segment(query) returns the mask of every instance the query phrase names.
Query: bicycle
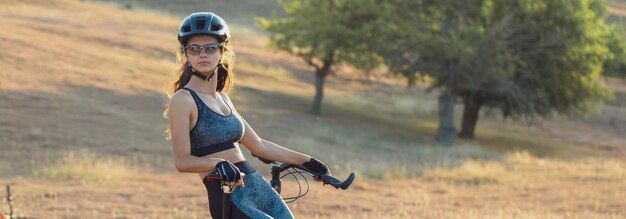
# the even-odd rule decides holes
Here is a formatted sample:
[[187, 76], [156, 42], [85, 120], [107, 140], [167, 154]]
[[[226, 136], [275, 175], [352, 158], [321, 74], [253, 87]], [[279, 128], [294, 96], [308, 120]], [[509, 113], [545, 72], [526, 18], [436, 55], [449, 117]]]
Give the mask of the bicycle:
[[[356, 172], [351, 172], [346, 179], [342, 181], [332, 176], [325, 174], [317, 174], [301, 165], [283, 163], [272, 161], [253, 155], [265, 163], [272, 165], [271, 172], [272, 177], [268, 184], [279, 194], [281, 193], [282, 185], [282, 181], [281, 179], [289, 175], [293, 175], [297, 182], [300, 189], [299, 194], [296, 196], [282, 199], [287, 203], [290, 203], [306, 195], [309, 191], [310, 185], [303, 173], [308, 174], [321, 181], [324, 185], [328, 184], [338, 189], [347, 190], [356, 177]], [[230, 218], [230, 208], [231, 202], [230, 195], [234, 188], [227, 185], [225, 185], [222, 181], [221, 186], [223, 193], [222, 218], [226, 219]], [[295, 174], [300, 174], [306, 182], [307, 186], [306, 192], [302, 195], [302, 188], [298, 179]], [[216, 171], [208, 174], [207, 177], [215, 179], [220, 179], [219, 175]], [[288, 173], [281, 176], [283, 171], [287, 171]], [[290, 169], [296, 170], [292, 172]]]

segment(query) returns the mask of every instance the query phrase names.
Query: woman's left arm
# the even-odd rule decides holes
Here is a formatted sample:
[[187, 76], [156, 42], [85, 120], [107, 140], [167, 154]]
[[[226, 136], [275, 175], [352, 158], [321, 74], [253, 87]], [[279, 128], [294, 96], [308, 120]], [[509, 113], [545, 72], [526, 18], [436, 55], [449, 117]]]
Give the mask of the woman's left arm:
[[302, 164], [310, 161], [311, 157], [305, 154], [288, 149], [270, 141], [263, 139], [259, 137], [248, 123], [239, 114], [230, 100], [227, 95], [223, 95], [231, 106], [233, 111], [240, 118], [244, 125], [244, 134], [239, 142], [243, 144], [255, 155], [269, 160], [287, 163], [292, 164]]
[[292, 164], [302, 164], [309, 161], [311, 157], [305, 154], [288, 149], [270, 141], [260, 138], [254, 131], [251, 127], [244, 119], [240, 117], [243, 122], [245, 127], [245, 131], [244, 135], [240, 141], [240, 143], [244, 144], [254, 155], [269, 160], [287, 163]]

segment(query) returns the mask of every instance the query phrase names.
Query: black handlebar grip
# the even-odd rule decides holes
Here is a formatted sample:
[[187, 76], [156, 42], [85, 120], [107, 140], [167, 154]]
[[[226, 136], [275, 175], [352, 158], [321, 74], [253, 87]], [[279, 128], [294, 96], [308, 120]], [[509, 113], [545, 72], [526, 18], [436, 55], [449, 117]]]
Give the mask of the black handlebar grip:
[[321, 179], [325, 184], [329, 184], [338, 189], [341, 188], [342, 190], [346, 190], [351, 184], [355, 178], [357, 173], [353, 172], [351, 173], [350, 173], [346, 180], [343, 181], [343, 182], [338, 179], [334, 177], [329, 175], [323, 174], [319, 176]]

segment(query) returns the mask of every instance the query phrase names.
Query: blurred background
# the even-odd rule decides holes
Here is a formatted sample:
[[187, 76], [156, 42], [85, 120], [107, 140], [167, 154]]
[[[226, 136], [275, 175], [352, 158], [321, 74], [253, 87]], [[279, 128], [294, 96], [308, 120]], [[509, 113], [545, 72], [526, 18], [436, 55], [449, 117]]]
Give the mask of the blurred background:
[[[618, 0], [399, 0], [391, 1], [369, 0], [288, 1], [262, 0], [202, 1], [128, 0], [1, 0], [0, 9], [0, 186], [10, 186], [15, 197], [10, 208], [4, 189], [0, 191], [0, 212], [23, 218], [209, 218], [205, 189], [196, 175], [179, 173], [174, 169], [170, 144], [165, 138], [167, 122], [163, 115], [178, 47], [177, 28], [183, 18], [195, 11], [214, 11], [228, 22], [236, 55], [234, 90], [229, 94], [238, 110], [261, 137], [323, 160], [340, 179], [353, 170], [360, 175], [350, 189], [342, 191], [312, 183], [310, 194], [288, 206], [300, 218], [626, 218], [626, 48], [623, 22], [626, 17], [626, 1]], [[255, 160], [243, 145], [244, 154], [267, 179], [271, 167]], [[285, 197], [297, 194], [298, 183], [287, 179], [282, 190]]]

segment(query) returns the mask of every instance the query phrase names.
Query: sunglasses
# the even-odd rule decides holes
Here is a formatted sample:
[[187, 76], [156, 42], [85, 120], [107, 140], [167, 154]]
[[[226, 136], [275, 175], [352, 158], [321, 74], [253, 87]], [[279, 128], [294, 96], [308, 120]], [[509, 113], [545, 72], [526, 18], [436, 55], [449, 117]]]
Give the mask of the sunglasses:
[[211, 44], [207, 44], [203, 46], [196, 45], [194, 44], [187, 46], [183, 48], [188, 55], [191, 55], [195, 56], [199, 55], [203, 52], [205, 52], [208, 54], [213, 54], [220, 50], [222, 46], [222, 44], [218, 43], [213, 43]]

